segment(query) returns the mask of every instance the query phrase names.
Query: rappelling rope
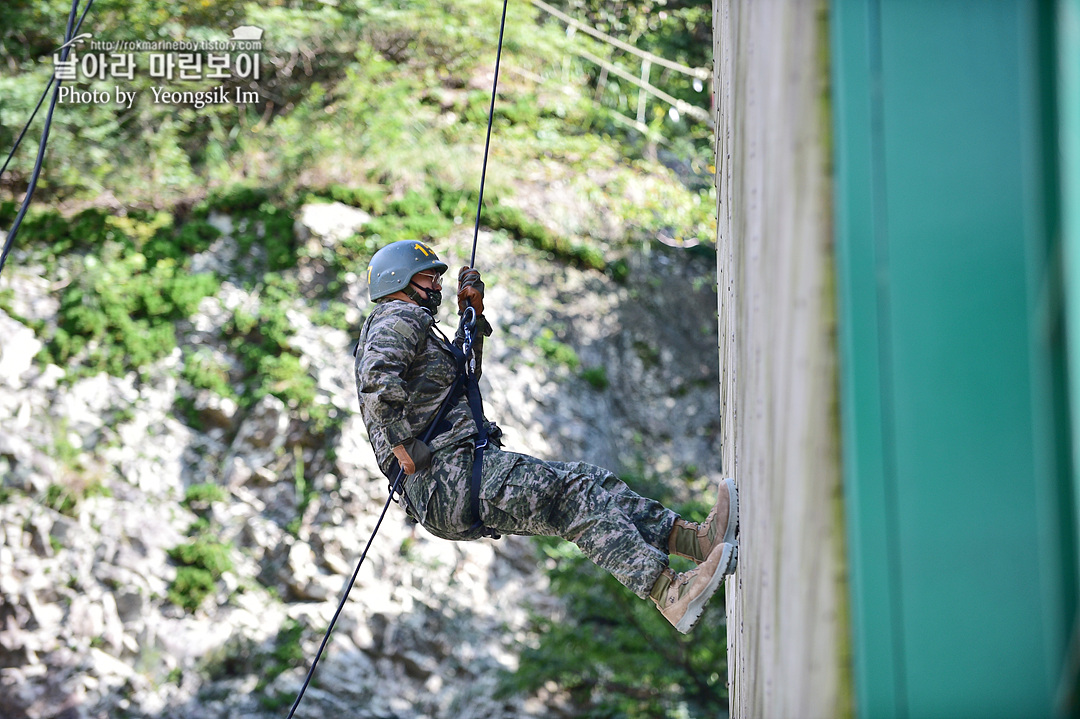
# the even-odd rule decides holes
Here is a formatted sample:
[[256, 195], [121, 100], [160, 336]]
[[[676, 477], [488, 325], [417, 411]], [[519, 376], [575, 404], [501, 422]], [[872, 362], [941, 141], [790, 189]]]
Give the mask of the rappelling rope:
[[[49, 92], [57, 78], [54, 70], [36, 106], [22, 129], [0, 171], [1, 178], [19, 147], [31, 124], [35, 118]], [[80, 39], [79, 32], [87, 13], [95, 0], [89, 0], [73, 30], [71, 39], [65, 38], [65, 45], [53, 52], [63, 52], [71, 43], [73, 39]]]
[[499, 73], [508, 0], [504, 0], [500, 29], [497, 54], [489, 112], [486, 140], [483, 160], [478, 202], [470, 262], [468, 267], [475, 268], [475, 260], [486, 176], [486, 169], [488, 159]]
[[[343, 589], [339, 603], [326, 631], [299, 692], [286, 718], [292, 719], [311, 682], [317, 665], [325, 649], [337, 620], [343, 610], [363, 563], [395, 495], [399, 490], [406, 473], [399, 468], [379, 518], [351, 576]], [[508, 0], [504, 0], [500, 29], [494, 79], [493, 83], [481, 177], [478, 203], [471, 256], [469, 266], [474, 268], [486, 173], [502, 49]], [[475, 320], [475, 311], [470, 306], [462, 318], [466, 334], [464, 349], [467, 355], [471, 350]]]
[[333, 628], [347, 601], [350, 591], [356, 580], [360, 569], [388, 510], [390, 504], [404, 477], [404, 472], [399, 469], [395, 481], [377, 522], [352, 575], [343, 589], [341, 598], [301, 688], [288, 714], [288, 719], [292, 718], [302, 699], [313, 677], [316, 667], [327, 644]]
[[[0, 252], [0, 273], [2, 271], [22, 221], [25, 216], [36, 188], [42, 167], [54, 110], [57, 103], [62, 80], [57, 79], [54, 73], [46, 89], [4, 164], [5, 170], [49, 90], [55, 80], [56, 84], [47, 114], [31, 179], [21, 207], [5, 240], [2, 252]], [[61, 62], [66, 61], [71, 49], [71, 44], [94, 0], [89, 0], [80, 17], [76, 26], [75, 21], [79, 0], [72, 0], [72, 6], [69, 15], [62, 47]]]

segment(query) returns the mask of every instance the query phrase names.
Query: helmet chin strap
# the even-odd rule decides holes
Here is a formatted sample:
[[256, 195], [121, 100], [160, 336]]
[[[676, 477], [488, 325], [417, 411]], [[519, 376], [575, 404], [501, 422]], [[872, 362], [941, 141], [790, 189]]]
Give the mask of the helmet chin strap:
[[[441, 291], [431, 288], [426, 288], [419, 285], [414, 282], [410, 281], [409, 285], [403, 288], [402, 292], [419, 305], [424, 308], [435, 314], [437, 311], [442, 299], [442, 295]], [[416, 289], [424, 290], [425, 297], [417, 292]]]

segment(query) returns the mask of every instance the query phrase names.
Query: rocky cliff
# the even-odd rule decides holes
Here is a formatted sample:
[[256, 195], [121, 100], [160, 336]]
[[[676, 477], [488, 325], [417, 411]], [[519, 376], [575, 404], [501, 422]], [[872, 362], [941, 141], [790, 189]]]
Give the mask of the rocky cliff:
[[[230, 717], [284, 717], [385, 500], [386, 490], [357, 411], [350, 347], [368, 304], [362, 272], [346, 274], [341, 291], [350, 309], [330, 323], [307, 288], [320, 283], [324, 267], [308, 259], [286, 272], [300, 292], [277, 302], [289, 326], [290, 348], [310, 386], [307, 402], [288, 401], [272, 390], [246, 405], [227, 390], [244, 358], [227, 336], [245, 317], [258, 324], [269, 288], [224, 280], [188, 317], [175, 322], [176, 349], [137, 372], [89, 374], [42, 361], [40, 328], [56, 322], [65, 275], [55, 276], [16, 253], [5, 271], [4, 287], [11, 290], [0, 325], [0, 717]], [[500, 233], [481, 233], [477, 263], [486, 278], [488, 313], [496, 332], [487, 344], [483, 387], [487, 411], [505, 430], [507, 448], [548, 458], [588, 460], [639, 477], [663, 479], [678, 497], [704, 492], [719, 477], [716, 309], [714, 260], [656, 244], [627, 251], [619, 280], [596, 270], [574, 268]], [[432, 538], [391, 505], [298, 716], [489, 718], [570, 716], [576, 707], [555, 685], [529, 696], [498, 692], [498, 670], [514, 667], [529, 629], [529, 613], [558, 614], [560, 601], [548, 591], [541, 556], [528, 538], [453, 544]], [[358, 210], [327, 204], [306, 206], [295, 216], [297, 235], [316, 259], [369, 219]], [[219, 270], [235, 260], [237, 222], [219, 213], [209, 220], [222, 234], [191, 260], [192, 271]], [[464, 263], [472, 232], [459, 232], [436, 245], [453, 269]], [[226, 383], [220, 392], [197, 380], [196, 367], [216, 368]], [[444, 306], [443, 327], [452, 332], [456, 320]]]

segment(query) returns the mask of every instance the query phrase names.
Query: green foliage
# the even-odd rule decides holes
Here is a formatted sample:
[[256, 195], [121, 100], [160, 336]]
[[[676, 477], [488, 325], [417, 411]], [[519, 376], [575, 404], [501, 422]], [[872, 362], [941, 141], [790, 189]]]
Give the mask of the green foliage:
[[266, 273], [258, 289], [260, 301], [254, 314], [242, 309], [237, 309], [223, 327], [229, 348], [239, 357], [245, 372], [244, 389], [239, 398], [242, 405], [249, 405], [269, 394], [280, 399], [303, 420], [311, 421], [314, 432], [325, 433], [340, 421], [330, 405], [316, 403], [316, 381], [302, 364], [297, 350], [292, 346], [293, 326], [286, 313], [300, 295], [296, 281], [278, 273]]
[[286, 314], [288, 309], [299, 294], [297, 283], [278, 273], [266, 273], [257, 289], [260, 301], [253, 315], [244, 309], [238, 309], [226, 323], [224, 330], [230, 347], [238, 356], [249, 374], [260, 373], [263, 369], [263, 363], [290, 350], [293, 327]]
[[628, 262], [624, 258], [620, 258], [612, 262], [607, 265], [607, 273], [618, 283], [623, 284], [628, 280], [630, 273], [630, 267]]
[[302, 666], [306, 658], [301, 643], [306, 630], [304, 625], [292, 618], [286, 618], [280, 625], [273, 639], [258, 644], [242, 637], [233, 636], [219, 648], [200, 660], [200, 674], [211, 679], [218, 680], [255, 675], [259, 678], [254, 691], [263, 707], [269, 709], [287, 707], [295, 697], [291, 694], [268, 693], [267, 689], [282, 672]]
[[177, 229], [170, 231], [164, 229], [156, 233], [142, 249], [149, 263], [154, 263], [164, 259], [170, 259], [178, 263], [182, 263], [193, 254], [206, 251], [221, 234], [219, 230], [205, 221], [194, 220], [183, 224]]
[[341, 301], [326, 301], [312, 316], [312, 321], [314, 325], [329, 327], [347, 332], [351, 332], [356, 329], [348, 319], [349, 305]]
[[219, 485], [207, 482], [189, 486], [185, 492], [183, 504], [189, 508], [204, 508], [216, 502], [224, 501], [228, 496], [226, 491]]
[[197, 218], [206, 218], [211, 211], [232, 215], [243, 215], [257, 211], [266, 203], [271, 202], [271, 192], [266, 188], [249, 185], [239, 184], [211, 191], [206, 198], [194, 208], [193, 213]]
[[192, 566], [202, 568], [209, 572], [216, 578], [233, 568], [232, 562], [229, 555], [231, 547], [206, 537], [199, 537], [189, 542], [168, 550], [169, 557], [183, 566]]
[[215, 359], [208, 350], [199, 350], [194, 352], [186, 352], [181, 377], [197, 389], [204, 389], [209, 390], [220, 396], [235, 399], [236, 395], [229, 381], [229, 372], [227, 367]]
[[262, 228], [261, 244], [266, 253], [268, 270], [273, 271], [278, 271], [293, 267], [297, 264], [297, 251], [294, 232], [294, 223], [291, 213], [286, 209], [274, 206], [264, 206], [261, 210], [261, 215], [260, 219]]
[[[125, 202], [149, 207], [194, 202], [196, 216], [212, 208], [231, 213], [255, 212], [273, 197], [297, 197], [300, 184], [324, 177], [332, 198], [384, 215], [384, 187], [420, 187], [425, 179], [470, 188], [477, 186], [476, 146], [483, 141], [489, 98], [485, 89], [466, 89], [470, 79], [490, 67], [495, 52], [490, 34], [478, 30], [477, 18], [498, 16], [498, 0], [390, 3], [243, 3], [238, 0], [209, 0], [178, 8], [157, 3], [99, 0], [85, 27], [98, 39], [188, 40], [217, 39], [240, 23], [273, 29], [262, 56], [261, 103], [193, 108], [152, 103], [150, 88], [160, 83], [141, 67], [123, 87], [139, 92], [135, 107], [121, 114], [107, 104], [84, 106], [78, 114], [61, 116], [51, 139], [51, 162], [38, 196], [93, 198], [110, 189]], [[525, 172], [527, 157], [576, 158], [587, 164], [590, 144], [615, 142], [627, 159], [642, 156], [640, 137], [611, 123], [607, 110], [594, 102], [597, 66], [571, 57], [581, 43], [601, 55], [606, 52], [581, 34], [569, 39], [561, 23], [532, 9], [508, 16], [505, 51], [508, 63], [523, 72], [504, 84], [495, 111], [497, 142], [495, 156], [504, 176]], [[710, 5], [702, 0], [671, 5], [658, 0], [641, 0], [613, 5], [592, 0], [562, 0], [562, 8], [643, 48], [700, 68], [710, 64]], [[0, 10], [0, 36], [11, 51], [0, 85], [0, 145], [10, 145], [16, 130], [31, 110], [51, 68], [43, 61], [59, 42], [55, 10], [41, 0], [26, 0]], [[696, 162], [695, 178], [709, 162], [711, 133], [703, 124], [668, 120], [657, 103], [669, 148], [683, 164]], [[687, 76], [655, 70], [653, 80], [676, 97], [707, 108], [709, 92]], [[626, 114], [637, 93], [611, 78], [601, 96]], [[13, 169], [12, 187], [20, 187], [31, 165], [26, 150]], [[269, 270], [288, 266], [287, 253], [273, 252]], [[614, 58], [635, 75], [640, 71], [636, 58]], [[112, 89], [113, 80], [102, 83], [84, 83], [88, 89]], [[252, 185], [273, 183], [274, 190], [260, 190]], [[349, 189], [360, 177], [364, 192]], [[685, 157], [696, 148], [703, 161]]]
[[81, 450], [72, 444], [68, 432], [68, 421], [66, 417], [62, 417], [58, 421], [53, 433], [53, 455], [65, 466], [71, 468], [75, 467]]
[[142, 254], [131, 254], [124, 257], [108, 257], [102, 262], [88, 255], [82, 270], [64, 291], [61, 300], [58, 326], [47, 347], [50, 361], [65, 365], [78, 354], [82, 366], [87, 372], [104, 371], [119, 376], [164, 357], [175, 348], [174, 321], [191, 315], [203, 298], [217, 291], [218, 280], [209, 274], [190, 274], [171, 260], [163, 260], [150, 267]]
[[715, 595], [691, 636], [678, 635], [649, 600], [643, 601], [589, 561], [572, 545], [550, 537], [536, 540], [546, 556], [551, 587], [564, 599], [565, 615], [533, 617], [532, 640], [522, 653], [517, 670], [501, 675], [503, 693], [534, 692], [551, 680], [570, 695], [576, 705], [586, 707], [581, 716], [644, 719], [720, 716], [726, 712], [726, 633], [722, 594]]
[[302, 665], [306, 659], [301, 643], [304, 632], [304, 626], [295, 620], [288, 617], [281, 625], [274, 639], [272, 649], [267, 653], [256, 654], [252, 669], [258, 673], [259, 679], [256, 688], [261, 706], [265, 709], [274, 711], [288, 707], [295, 698], [291, 693], [266, 693], [267, 687], [279, 676], [286, 671]]
[[362, 209], [374, 215], [380, 215], [386, 213], [386, 193], [382, 188], [369, 186], [351, 187], [339, 184], [332, 184], [323, 189], [312, 191], [309, 195], [309, 199], [328, 199]]
[[[674, 3], [663, 0], [634, 0], [630, 2], [612, 3], [601, 0], [554, 0], [553, 4], [573, 16], [607, 33], [628, 41], [639, 48], [695, 68], [710, 68], [712, 61], [712, 9], [709, 0], [690, 0]], [[708, 146], [712, 141], [712, 131], [703, 123], [672, 119], [667, 114], [668, 104], [650, 99], [650, 105], [661, 117], [657, 124], [665, 136], [672, 139], [669, 150], [684, 160], [698, 156], [708, 157]], [[680, 73], [665, 72], [654, 66], [649, 80], [668, 93], [692, 105], [707, 109], [709, 101], [708, 84]], [[609, 76], [608, 84], [597, 92], [602, 103], [632, 117], [636, 110], [637, 88]], [[636, 77], [641, 73], [640, 58], [628, 54], [616, 53], [611, 59]], [[648, 138], [620, 128], [611, 129], [641, 151]], [[582, 67], [594, 84], [601, 72], [601, 67], [588, 63]], [[594, 54], [604, 55], [603, 46], [590, 40]], [[562, 25], [544, 14], [547, 23]]]
[[202, 604], [206, 597], [214, 592], [216, 584], [216, 578], [213, 573], [200, 567], [190, 566], [182, 566], [177, 568], [176, 578], [171, 584], [168, 590], [167, 597], [170, 602], [190, 613], [196, 611]]
[[197, 518], [188, 528], [189, 541], [168, 550], [168, 556], [178, 565], [175, 579], [170, 585], [167, 595], [169, 601], [190, 613], [196, 611], [208, 596], [214, 593], [218, 582], [225, 573], [233, 571], [234, 567], [231, 556], [232, 546], [221, 542], [217, 539], [209, 512], [213, 503], [224, 501], [228, 498], [227, 492], [217, 484], [207, 482], [189, 486], [182, 501], [185, 507], [197, 513]]
[[61, 513], [68, 516], [75, 516], [74, 512], [77, 502], [75, 496], [68, 488], [58, 484], [50, 484], [47, 488], [43, 501], [44, 505]]
[[53, 483], [48, 486], [42, 501], [44, 505], [67, 516], [73, 517], [77, 516], [77, 508], [85, 499], [96, 496], [112, 496], [112, 492], [97, 479], [86, 480], [81, 478], [74, 478], [63, 484]]
[[646, 369], [651, 369], [660, 365], [661, 356], [661, 352], [658, 346], [643, 340], [635, 340], [633, 343], [634, 350]]
[[301, 665], [306, 658], [300, 643], [304, 629], [303, 625], [293, 619], [289, 618], [284, 621], [279, 629], [274, 641], [274, 646], [260, 674], [260, 682], [257, 690], [262, 689], [283, 672], [297, 666]]
[[575, 350], [570, 346], [557, 340], [553, 331], [546, 327], [541, 330], [541, 334], [536, 338], [536, 345], [544, 354], [547, 358], [572, 370], [577, 370], [580, 365], [580, 360]]
[[169, 601], [189, 612], [193, 612], [201, 606], [206, 597], [215, 591], [217, 581], [226, 572], [233, 571], [233, 564], [230, 556], [231, 546], [221, 543], [206, 535], [201, 535], [186, 543], [168, 550], [169, 557], [178, 564], [176, 577], [170, 586], [168, 592]]
[[376, 217], [361, 229], [361, 235], [372, 243], [364, 243], [365, 250], [372, 245], [377, 248], [395, 241], [406, 239], [434, 240], [446, 236], [454, 225], [440, 211], [432, 193], [410, 190], [399, 199], [387, 203], [385, 214]]
[[262, 383], [256, 392], [257, 395], [271, 394], [283, 400], [290, 409], [295, 410], [301, 407], [309, 407], [314, 403], [316, 386], [314, 378], [302, 367], [299, 357], [292, 354], [283, 354], [278, 356], [264, 355], [260, 360], [258, 374], [262, 379]]
[[131, 248], [131, 241], [114, 216], [96, 208], [88, 208], [67, 219], [54, 210], [28, 212], [20, 228], [18, 237], [20, 244], [38, 245], [45, 259], [53, 259], [69, 252], [80, 251], [98, 251], [107, 243], [118, 243], [126, 248]]
[[294, 204], [283, 200], [275, 189], [247, 184], [235, 184], [213, 191], [193, 208], [192, 215], [197, 221], [185, 224], [182, 232], [189, 226], [191, 239], [197, 242], [208, 243], [217, 237], [217, 231], [204, 221], [212, 211], [230, 215], [235, 225], [234, 236], [242, 258], [249, 259], [257, 253], [260, 261], [252, 266], [253, 270], [277, 272], [296, 266], [297, 250], [293, 228]]
[[166, 213], [133, 210], [117, 215], [91, 207], [68, 219], [51, 210], [28, 215], [20, 234], [20, 244], [28, 247], [34, 259], [46, 263], [48, 273], [54, 272], [59, 258], [66, 256], [72, 277], [61, 294], [57, 326], [40, 328], [47, 343], [41, 359], [59, 364], [77, 364], [70, 376], [103, 371], [119, 376], [164, 357], [175, 347], [174, 322], [192, 315], [202, 298], [216, 291], [219, 282], [210, 274], [190, 274], [185, 263], [190, 253], [204, 250], [218, 233], [206, 223], [191, 223], [174, 232], [172, 217]]
[[602, 391], [608, 388], [609, 384], [606, 368], [603, 365], [584, 369], [581, 373], [581, 377], [596, 390]]

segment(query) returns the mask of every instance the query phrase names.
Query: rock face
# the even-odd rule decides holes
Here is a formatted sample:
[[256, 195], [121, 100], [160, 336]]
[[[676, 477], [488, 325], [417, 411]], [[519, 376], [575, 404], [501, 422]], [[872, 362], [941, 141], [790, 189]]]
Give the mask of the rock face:
[[[92, 376], [71, 380], [64, 369], [35, 360], [41, 342], [30, 328], [0, 311], [0, 717], [44, 719], [91, 717], [284, 717], [384, 504], [386, 489], [357, 412], [349, 333], [312, 323], [312, 310], [300, 296], [288, 312], [300, 358], [332, 423], [329, 431], [272, 394], [243, 409], [235, 400], [189, 386], [181, 371], [185, 350], [198, 346], [227, 364], [236, 361], [216, 336], [233, 311], [257, 299], [228, 281], [176, 330], [180, 349], [135, 377]], [[631, 256], [629, 279], [620, 285], [599, 272], [570, 269], [504, 238], [482, 235], [479, 262], [487, 283], [487, 314], [496, 328], [487, 345], [483, 384], [487, 414], [505, 428], [507, 448], [553, 459], [581, 459], [612, 467], [631, 476], [693, 475], [712, 481], [719, 479], [715, 299], [712, 260], [665, 249]], [[568, 716], [574, 708], [536, 697], [496, 695], [497, 673], [515, 667], [530, 610], [554, 611], [532, 542], [524, 537], [454, 544], [433, 538], [390, 506], [297, 717], [468, 718]], [[334, 207], [331, 217], [306, 209], [299, 219], [304, 240], [330, 247], [367, 218]], [[58, 309], [33, 269], [8, 266], [35, 320], [49, 321]], [[452, 268], [461, 265], [471, 237], [450, 237], [439, 250]], [[177, 596], [205, 575], [211, 578], [201, 601], [185, 610]], [[350, 275], [346, 297], [366, 297], [363, 278]], [[221, 251], [227, 251], [231, 222], [219, 217]], [[440, 319], [449, 334], [455, 325], [449, 297]], [[175, 410], [180, 397], [193, 408], [186, 421]], [[363, 303], [350, 320], [358, 328]]]

